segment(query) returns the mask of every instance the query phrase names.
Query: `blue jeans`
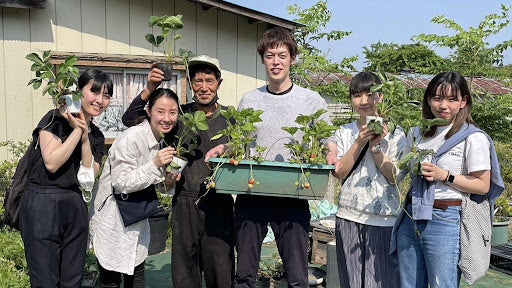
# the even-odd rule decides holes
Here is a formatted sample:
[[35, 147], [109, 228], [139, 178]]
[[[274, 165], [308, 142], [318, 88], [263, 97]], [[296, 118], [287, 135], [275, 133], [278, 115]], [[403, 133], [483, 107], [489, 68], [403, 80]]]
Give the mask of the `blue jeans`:
[[[460, 277], [460, 273], [458, 269], [459, 253], [460, 211], [461, 206], [450, 206], [445, 210], [433, 208], [432, 220], [419, 220], [413, 221], [409, 216], [405, 215], [401, 224], [398, 229], [397, 236], [398, 267], [400, 275], [401, 287], [425, 287], [429, 284], [430, 288], [441, 287], [446, 288], [455, 287], [459, 287]], [[407, 212], [412, 216], [410, 203], [407, 207]]]

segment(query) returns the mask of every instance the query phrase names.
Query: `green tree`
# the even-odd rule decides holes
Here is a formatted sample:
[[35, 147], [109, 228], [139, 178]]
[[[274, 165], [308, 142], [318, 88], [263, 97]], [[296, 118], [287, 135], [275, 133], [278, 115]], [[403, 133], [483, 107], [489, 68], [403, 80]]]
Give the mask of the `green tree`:
[[453, 53], [449, 56], [450, 64], [449, 69], [460, 72], [461, 74], [472, 77], [477, 76], [500, 76], [500, 71], [497, 67], [503, 66], [503, 52], [512, 46], [512, 40], [507, 40], [491, 47], [487, 41], [490, 36], [498, 34], [503, 29], [508, 26], [510, 22], [509, 15], [510, 6], [501, 5], [501, 14], [493, 13], [485, 16], [478, 26], [465, 29], [454, 21], [440, 15], [433, 17], [430, 22], [444, 25], [445, 27], [454, 31], [453, 35], [422, 34], [413, 36], [412, 40], [421, 43], [426, 43], [441, 47], [446, 47], [452, 49]]
[[363, 54], [365, 54], [367, 66], [363, 69], [366, 71], [378, 71], [392, 73], [398, 73], [404, 70], [410, 70], [421, 73], [431, 74], [445, 69], [447, 64], [446, 60], [436, 54], [433, 50], [422, 44], [406, 44], [400, 45], [393, 43], [383, 43], [379, 42], [371, 44], [370, 48], [363, 47]]
[[323, 32], [332, 15], [327, 6], [327, 1], [320, 1], [310, 7], [302, 10], [297, 4], [287, 6], [288, 14], [297, 16], [294, 21], [304, 25], [298, 28], [294, 33], [294, 37], [299, 47], [299, 51], [300, 55], [298, 63], [292, 67], [291, 74], [293, 81], [298, 84], [316, 91], [323, 95], [337, 96], [340, 97], [346, 96], [348, 92], [344, 84], [339, 81], [325, 81], [325, 77], [332, 73], [344, 73], [344, 69], [356, 70], [351, 63], [357, 60], [357, 56], [342, 59], [339, 63], [334, 62], [328, 59], [326, 53], [317, 48], [314, 44], [321, 40], [332, 41], [339, 41], [352, 32], [336, 30]]

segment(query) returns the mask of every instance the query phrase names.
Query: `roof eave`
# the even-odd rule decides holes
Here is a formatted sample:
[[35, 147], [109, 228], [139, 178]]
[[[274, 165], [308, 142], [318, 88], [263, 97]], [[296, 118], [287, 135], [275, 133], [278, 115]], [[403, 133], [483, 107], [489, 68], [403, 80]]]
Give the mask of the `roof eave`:
[[198, 3], [203, 5], [203, 9], [208, 9], [212, 7], [225, 11], [244, 16], [255, 22], [259, 21], [271, 24], [272, 25], [282, 27], [290, 30], [294, 30], [305, 25], [299, 23], [274, 16], [258, 11], [228, 2], [219, 0], [189, 0], [187, 1]]

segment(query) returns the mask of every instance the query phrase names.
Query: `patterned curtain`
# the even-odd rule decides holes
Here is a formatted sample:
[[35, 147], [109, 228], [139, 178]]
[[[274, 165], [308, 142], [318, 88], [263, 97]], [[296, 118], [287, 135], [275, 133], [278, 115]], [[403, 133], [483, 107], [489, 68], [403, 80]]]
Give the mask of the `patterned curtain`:
[[[94, 119], [94, 123], [102, 130], [106, 137], [114, 137], [127, 128], [122, 123], [122, 116], [134, 98], [143, 90], [147, 83], [147, 74], [135, 73], [127, 71], [126, 76], [126, 96], [124, 93], [124, 85], [125, 85], [122, 72], [116, 73], [107, 73], [113, 81], [113, 93], [110, 104], [104, 112]], [[175, 75], [172, 80], [163, 82], [159, 87], [171, 89], [176, 92], [177, 84], [177, 76]]]

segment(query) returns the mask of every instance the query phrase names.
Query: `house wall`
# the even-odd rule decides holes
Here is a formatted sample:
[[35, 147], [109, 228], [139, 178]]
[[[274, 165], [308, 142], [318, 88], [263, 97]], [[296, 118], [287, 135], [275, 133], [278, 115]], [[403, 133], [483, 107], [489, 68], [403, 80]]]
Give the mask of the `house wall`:
[[[227, 105], [236, 105], [243, 94], [265, 83], [265, 72], [256, 50], [257, 41], [267, 27], [267, 23], [258, 23], [250, 24], [246, 17], [214, 9], [203, 10], [201, 5], [183, 0], [48, 0], [45, 9], [0, 8], [0, 141], [9, 140], [21, 141], [29, 138], [32, 130], [40, 119], [53, 105], [48, 97], [42, 97], [40, 91], [35, 91], [26, 84], [33, 76], [30, 70], [30, 62], [24, 57], [31, 52], [41, 52], [48, 49], [61, 52], [74, 52], [143, 55], [162, 55], [143, 38], [152, 29], [147, 26], [150, 15], [183, 15], [184, 29], [180, 30], [184, 37], [176, 41], [176, 52], [180, 48], [190, 49], [197, 54], [206, 54], [216, 57], [220, 60], [224, 80], [219, 91], [220, 103]], [[0, 160], [10, 158], [5, 148], [0, 148]]]

